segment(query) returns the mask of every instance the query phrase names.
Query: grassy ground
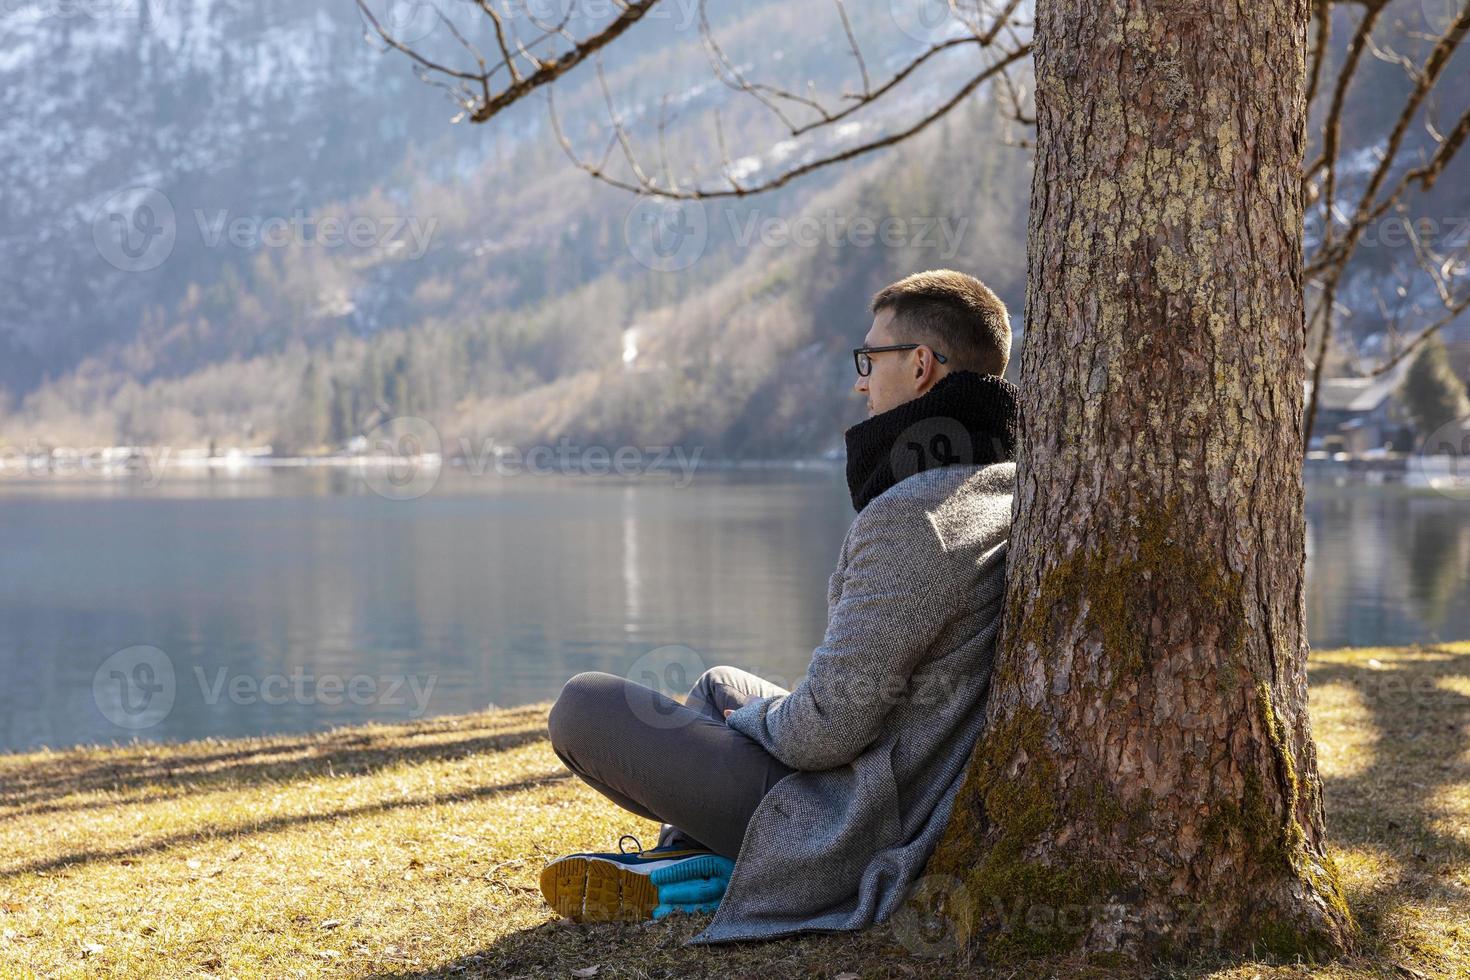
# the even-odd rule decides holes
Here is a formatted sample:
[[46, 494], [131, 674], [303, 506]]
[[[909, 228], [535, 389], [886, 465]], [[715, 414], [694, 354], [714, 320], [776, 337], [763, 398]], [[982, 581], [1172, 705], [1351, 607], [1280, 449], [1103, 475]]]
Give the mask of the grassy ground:
[[[713, 949], [679, 948], [704, 919], [590, 927], [559, 924], [542, 903], [535, 882], [545, 860], [575, 849], [611, 849], [624, 831], [652, 840], [655, 828], [608, 805], [564, 772], [543, 737], [545, 705], [401, 726], [343, 730], [316, 736], [0, 756], [0, 975], [265, 977], [510, 976], [952, 976], [957, 964], [915, 955], [884, 926], [860, 936], [833, 936]], [[1432, 648], [1315, 653], [1312, 701], [1336, 857], [1365, 936], [1358, 954], [1325, 968], [1332, 976], [1470, 976], [1470, 643]], [[1177, 975], [1307, 976], [1306, 968], [1251, 963], [1170, 968]], [[1084, 964], [1058, 961], [995, 969], [995, 975], [1078, 975]]]

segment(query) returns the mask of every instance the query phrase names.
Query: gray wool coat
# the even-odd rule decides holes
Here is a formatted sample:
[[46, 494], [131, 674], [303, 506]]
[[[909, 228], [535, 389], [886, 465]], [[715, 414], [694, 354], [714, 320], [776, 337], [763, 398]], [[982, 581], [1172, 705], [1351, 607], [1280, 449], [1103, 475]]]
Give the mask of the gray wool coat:
[[803, 931], [858, 930], [885, 920], [899, 907], [941, 836], [983, 722], [983, 706], [1000, 626], [1015, 466], [1007, 463], [985, 466], [951, 466], [913, 474], [871, 501], [853, 521], [829, 584], [829, 623], [804, 679], [787, 695], [753, 700], [732, 714], [727, 722], [796, 771], [768, 791], [749, 822], [727, 890], [712, 921], [691, 943], [773, 938]]

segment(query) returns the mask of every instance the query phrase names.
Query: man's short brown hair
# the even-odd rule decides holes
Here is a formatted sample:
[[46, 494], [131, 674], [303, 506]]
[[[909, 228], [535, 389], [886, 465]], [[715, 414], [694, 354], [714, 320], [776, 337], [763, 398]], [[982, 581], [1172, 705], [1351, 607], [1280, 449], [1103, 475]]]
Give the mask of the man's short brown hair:
[[1003, 375], [1009, 360], [1011, 333], [1006, 307], [996, 294], [975, 277], [953, 270], [934, 270], [913, 274], [876, 293], [870, 308], [875, 313], [892, 308], [895, 338], [901, 342], [925, 343], [948, 358], [950, 370], [969, 370], [984, 374]]

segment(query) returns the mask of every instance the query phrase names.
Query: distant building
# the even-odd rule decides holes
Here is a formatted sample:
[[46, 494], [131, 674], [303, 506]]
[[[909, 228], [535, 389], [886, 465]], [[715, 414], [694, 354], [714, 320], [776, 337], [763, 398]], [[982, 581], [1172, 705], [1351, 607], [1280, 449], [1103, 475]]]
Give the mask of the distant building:
[[[1318, 414], [1308, 449], [1334, 452], [1363, 453], [1372, 450], [1390, 449], [1409, 451], [1413, 444], [1411, 421], [1400, 397], [1400, 390], [1412, 359], [1407, 358], [1391, 370], [1375, 377], [1337, 378], [1324, 379], [1318, 405]], [[1306, 398], [1310, 400], [1311, 380], [1306, 383]]]

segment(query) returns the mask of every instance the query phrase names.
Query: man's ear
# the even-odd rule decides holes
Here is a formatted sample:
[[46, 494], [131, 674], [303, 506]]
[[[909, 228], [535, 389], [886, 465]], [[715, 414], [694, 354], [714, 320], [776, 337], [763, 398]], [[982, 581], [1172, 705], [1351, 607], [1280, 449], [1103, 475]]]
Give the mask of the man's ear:
[[928, 362], [927, 370], [932, 372], [936, 366], [936, 362], [933, 361], [933, 355], [922, 350], [915, 350], [915, 380], [922, 380], [926, 373], [926, 358]]

